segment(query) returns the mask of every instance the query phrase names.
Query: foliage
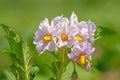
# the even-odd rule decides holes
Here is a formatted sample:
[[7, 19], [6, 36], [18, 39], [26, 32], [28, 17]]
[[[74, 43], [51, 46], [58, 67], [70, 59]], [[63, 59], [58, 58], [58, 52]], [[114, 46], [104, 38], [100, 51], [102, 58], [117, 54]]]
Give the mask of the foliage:
[[16, 79], [17, 80], [31, 80], [33, 79], [35, 75], [39, 70], [37, 67], [31, 66], [31, 64], [29, 64], [30, 60], [31, 59], [33, 54], [29, 52], [29, 47], [28, 47], [26, 42], [22, 40], [18, 34], [11, 29], [11, 27], [9, 27], [3, 24], [0, 24], [1, 28], [2, 26], [3, 28], [4, 29], [6, 33], [6, 37], [8, 41], [10, 46], [10, 50], [6, 50], [6, 54], [7, 52], [10, 57], [12, 62], [12, 65], [10, 66], [11, 70], [14, 75]]

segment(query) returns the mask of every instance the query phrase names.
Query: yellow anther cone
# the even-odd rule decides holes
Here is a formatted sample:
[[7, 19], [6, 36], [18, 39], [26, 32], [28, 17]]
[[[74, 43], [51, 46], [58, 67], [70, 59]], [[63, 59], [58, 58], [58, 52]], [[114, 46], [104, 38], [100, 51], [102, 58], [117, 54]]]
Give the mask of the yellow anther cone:
[[64, 34], [62, 34], [61, 37], [62, 41], [67, 41], [68, 39], [68, 35]]
[[75, 40], [79, 40], [77, 41], [82, 42], [84, 40], [79, 36], [74, 37], [77, 39]]
[[79, 54], [79, 61], [81, 65], [84, 65], [85, 63], [85, 54], [81, 54], [80, 56]]
[[51, 35], [46, 35], [48, 36], [44, 36], [43, 39], [44, 42], [48, 42], [52, 40], [52, 39]]

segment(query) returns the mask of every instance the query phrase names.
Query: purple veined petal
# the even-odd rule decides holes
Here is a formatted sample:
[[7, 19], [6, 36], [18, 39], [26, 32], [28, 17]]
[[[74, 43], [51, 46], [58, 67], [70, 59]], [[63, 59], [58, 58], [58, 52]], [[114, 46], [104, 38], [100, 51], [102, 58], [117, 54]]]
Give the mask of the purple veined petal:
[[46, 49], [46, 47], [48, 43], [46, 43], [40, 42], [40, 43], [36, 45], [37, 52], [38, 51], [41, 55]]
[[80, 32], [80, 34], [83, 39], [83, 40], [87, 40], [89, 38], [88, 29], [86, 28], [82, 28]]
[[55, 26], [54, 23], [54, 18], [52, 22], [54, 26], [52, 26], [53, 28], [53, 32], [52, 33], [57, 37], [61, 36], [62, 33], [67, 33], [65, 32], [70, 30], [68, 30], [68, 26], [69, 22], [67, 18], [65, 18], [61, 17], [60, 20], [58, 19], [59, 20], [58, 23], [57, 22]]
[[78, 47], [79, 52], [83, 53], [83, 42], [79, 43], [77, 44], [79, 45], [75, 45]]
[[70, 26], [75, 25], [77, 22], [78, 24], [78, 19], [76, 14], [73, 12], [70, 18]]
[[72, 49], [72, 54], [73, 52], [75, 56], [79, 56], [77, 55], [82, 54], [81, 48], [77, 45], [75, 45]]
[[[71, 47], [73, 45], [69, 43], [71, 42], [71, 37], [72, 36], [68, 26], [64, 26], [62, 27], [60, 32], [56, 32], [59, 33], [57, 37], [58, 38], [58, 42], [57, 43], [58, 47], [67, 46], [67, 47]], [[61, 38], [62, 34], [63, 35], [67, 36], [67, 39], [63, 41]]]
[[78, 27], [74, 26], [70, 26], [69, 28], [69, 32], [70, 30], [73, 36], [74, 36], [78, 34], [80, 30], [79, 29]]
[[81, 22], [80, 22], [75, 26], [80, 30], [82, 29]]
[[39, 37], [35, 37], [35, 40], [32, 42], [37, 45], [38, 44], [43, 40], [39, 39]]
[[82, 28], [81, 31], [81, 35], [88, 34], [88, 28]]
[[81, 21], [79, 24], [79, 27], [82, 28], [88, 28], [87, 23], [85, 21]]
[[46, 27], [45, 27], [41, 29], [39, 29], [35, 32], [35, 36], [42, 36], [46, 35], [47, 31], [48, 32]]
[[71, 53], [67, 55], [69, 56], [68, 57], [71, 59], [74, 57], [72, 53]]
[[79, 61], [78, 60], [78, 57], [76, 56], [72, 53], [67, 55], [69, 56], [68, 57], [74, 61], [75, 62]]
[[95, 48], [93, 48], [91, 43], [88, 44], [88, 49], [90, 52], [91, 55], [95, 50]]
[[76, 40], [73, 38], [72, 38], [68, 40], [67, 43], [67, 47], [70, 48], [73, 46]]
[[76, 57], [72, 57], [74, 58], [72, 59], [74, 62], [78, 62], [78, 56], [74, 56]]
[[54, 40], [50, 41], [52, 42], [49, 42], [48, 46], [48, 50], [52, 51], [55, 50], [56, 50], [56, 44]]
[[46, 19], [42, 21], [39, 26], [39, 29], [46, 27], [49, 27], [49, 22], [47, 18], [44, 18]]
[[89, 34], [86, 33], [86, 34], [81, 35], [81, 37], [83, 40], [84, 41], [88, 40], [89, 38]]
[[89, 59], [91, 55], [95, 50], [95, 48], [92, 48], [92, 44], [89, 43], [88, 48], [86, 52], [87, 53], [86, 58]]
[[58, 27], [60, 28], [61, 27], [65, 25], [68, 25], [69, 24], [69, 20], [67, 18], [60, 16], [56, 17], [51, 21], [51, 26]]
[[66, 26], [62, 26], [60, 30], [60, 35], [64, 33], [65, 35], [66, 33], [67, 27]]
[[53, 26], [57, 26], [55, 25], [59, 24], [60, 20], [61, 20], [62, 16], [57, 16], [59, 17], [55, 17], [51, 22], [52, 27]]
[[66, 41], [62, 41], [59, 37], [58, 43], [57, 41], [57, 45], [60, 49], [60, 47], [68, 45], [67, 44], [67, 42]]
[[88, 47], [86, 42], [82, 42], [81, 49], [82, 53], [84, 53], [87, 49]]
[[93, 22], [89, 21], [88, 24], [89, 30], [92, 34], [93, 33], [96, 31], [96, 26]]
[[47, 32], [44, 28], [43, 30], [39, 29], [40, 30], [36, 31], [34, 39], [35, 39], [34, 42], [35, 44], [42, 40], [45, 35], [47, 35], [46, 31]]
[[86, 51], [90, 54], [91, 54], [92, 48], [92, 44], [86, 41], [87, 45], [87, 50]]
[[62, 21], [62, 26], [68, 26], [69, 25], [69, 21], [68, 18], [64, 17]]
[[52, 32], [51, 32], [53, 36], [57, 36], [56, 37], [60, 36], [61, 32], [62, 31], [58, 28], [52, 27]]
[[94, 37], [90, 37], [88, 40], [89, 43], [90, 41], [91, 45], [94, 41]]

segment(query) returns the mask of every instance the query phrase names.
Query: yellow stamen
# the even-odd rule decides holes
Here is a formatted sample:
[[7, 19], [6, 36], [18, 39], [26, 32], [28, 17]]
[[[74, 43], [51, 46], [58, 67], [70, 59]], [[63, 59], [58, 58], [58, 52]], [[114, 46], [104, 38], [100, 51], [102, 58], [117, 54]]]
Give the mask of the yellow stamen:
[[67, 41], [68, 39], [68, 35], [64, 34], [62, 34], [61, 37], [62, 41]]
[[77, 41], [82, 42], [84, 40], [79, 36], [74, 37], [77, 39], [75, 40], [79, 40]]
[[79, 61], [81, 65], [84, 65], [85, 63], [85, 54], [80, 54], [79, 57]]
[[44, 42], [50, 42], [52, 40], [52, 36], [50, 35], [46, 35], [48, 36], [44, 36], [43, 39]]

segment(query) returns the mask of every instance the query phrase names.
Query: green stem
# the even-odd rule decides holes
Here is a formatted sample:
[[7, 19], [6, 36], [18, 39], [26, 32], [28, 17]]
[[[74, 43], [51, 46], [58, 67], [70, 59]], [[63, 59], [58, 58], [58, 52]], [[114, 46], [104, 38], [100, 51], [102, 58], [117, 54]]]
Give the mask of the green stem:
[[74, 71], [76, 71], [75, 64], [76, 63], [72, 62], [73, 64]]
[[25, 80], [29, 80], [28, 73], [28, 63], [27, 65], [26, 55], [23, 54], [24, 60], [24, 67], [25, 75], [24, 73], [25, 79]]
[[60, 53], [61, 55], [61, 65], [59, 70], [56, 75], [56, 80], [61, 80], [62, 75], [65, 65], [65, 60], [66, 48], [64, 47], [62, 47], [62, 52]]
[[27, 71], [28, 72], [27, 70], [27, 66], [25, 64], [25, 80], [29, 80], [28, 75]]

